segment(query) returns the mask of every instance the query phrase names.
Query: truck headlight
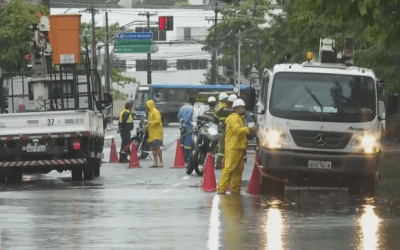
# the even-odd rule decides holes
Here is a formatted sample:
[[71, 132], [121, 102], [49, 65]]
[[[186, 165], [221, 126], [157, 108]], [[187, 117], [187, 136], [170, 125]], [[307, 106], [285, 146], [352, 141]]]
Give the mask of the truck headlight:
[[262, 139], [262, 146], [272, 149], [277, 149], [281, 148], [284, 144], [288, 144], [290, 141], [289, 135], [288, 137], [287, 134], [282, 131], [281, 131], [274, 129], [269, 129], [259, 137]]
[[353, 142], [353, 146], [359, 147], [362, 148], [365, 154], [370, 154], [375, 153], [379, 151], [379, 146], [378, 139], [377, 137], [370, 134], [365, 134], [365, 135], [357, 137]]

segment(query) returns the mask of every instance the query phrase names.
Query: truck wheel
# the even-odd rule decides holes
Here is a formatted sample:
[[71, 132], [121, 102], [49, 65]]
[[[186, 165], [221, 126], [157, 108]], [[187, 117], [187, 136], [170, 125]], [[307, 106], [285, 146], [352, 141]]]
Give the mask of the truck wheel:
[[91, 158], [89, 167], [93, 169], [93, 175], [94, 177], [98, 177], [100, 176], [100, 172], [101, 160], [99, 159], [92, 159]]
[[22, 170], [20, 169], [16, 169], [16, 171], [15, 169], [11, 175], [7, 177], [7, 182], [11, 184], [20, 183], [22, 182]]
[[94, 177], [98, 177], [100, 176], [100, 172], [101, 160], [97, 159], [96, 159], [94, 160], [93, 161], [93, 173]]
[[70, 172], [72, 172], [72, 181], [81, 181], [82, 179], [82, 170], [78, 169], [74, 169]]
[[94, 172], [92, 167], [90, 166], [88, 167], [86, 167], [83, 171], [84, 180], [93, 180], [94, 176]]
[[272, 195], [276, 195], [280, 197], [283, 197], [285, 192], [285, 187], [284, 183], [276, 181], [272, 179], [263, 176], [261, 177], [260, 186], [260, 193], [263, 194]]

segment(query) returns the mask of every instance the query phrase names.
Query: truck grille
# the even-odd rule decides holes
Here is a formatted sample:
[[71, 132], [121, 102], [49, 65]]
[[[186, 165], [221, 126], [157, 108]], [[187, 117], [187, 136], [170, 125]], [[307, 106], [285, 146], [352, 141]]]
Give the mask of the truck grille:
[[332, 132], [319, 131], [297, 130], [289, 130], [296, 145], [300, 147], [310, 148], [333, 149], [344, 149], [348, 144], [352, 136], [352, 133]]

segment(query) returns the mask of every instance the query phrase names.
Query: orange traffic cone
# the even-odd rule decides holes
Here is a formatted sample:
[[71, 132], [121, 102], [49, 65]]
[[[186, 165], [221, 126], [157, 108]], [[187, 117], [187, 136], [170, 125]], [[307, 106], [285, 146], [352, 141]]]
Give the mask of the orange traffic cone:
[[24, 95], [22, 94], [20, 94], [20, 103], [18, 107], [18, 111], [20, 112], [24, 112], [26, 111], [26, 107], [24, 101]]
[[214, 170], [212, 155], [210, 154], [209, 154], [206, 160], [204, 171], [203, 190], [203, 191], [208, 192], [214, 192], [217, 190], [216, 181]]
[[131, 153], [129, 165], [129, 168], [140, 168], [140, 167], [136, 145], [137, 144], [133, 142], [132, 145], [131, 149]]
[[247, 191], [247, 193], [252, 194], [260, 194], [260, 180], [261, 176], [259, 167], [258, 166], [258, 160], [256, 159], [251, 178], [248, 184]]
[[112, 142], [110, 156], [110, 161], [108, 162], [113, 163], [118, 163], [119, 161], [117, 152], [116, 147], [115, 141], [113, 137], [112, 139]]
[[176, 153], [174, 165], [174, 168], [178, 169], [185, 168], [186, 168], [185, 162], [180, 140], [178, 140], [177, 143]]

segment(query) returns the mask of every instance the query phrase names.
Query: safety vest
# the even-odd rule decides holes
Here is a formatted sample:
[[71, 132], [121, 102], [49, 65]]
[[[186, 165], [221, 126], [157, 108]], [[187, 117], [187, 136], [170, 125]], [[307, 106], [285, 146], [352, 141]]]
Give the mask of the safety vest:
[[133, 123], [133, 119], [131, 111], [127, 109], [125, 109], [121, 111], [120, 114], [119, 118], [119, 122], [122, 123], [123, 115], [125, 112], [129, 113], [129, 116], [126, 122], [127, 123]]

